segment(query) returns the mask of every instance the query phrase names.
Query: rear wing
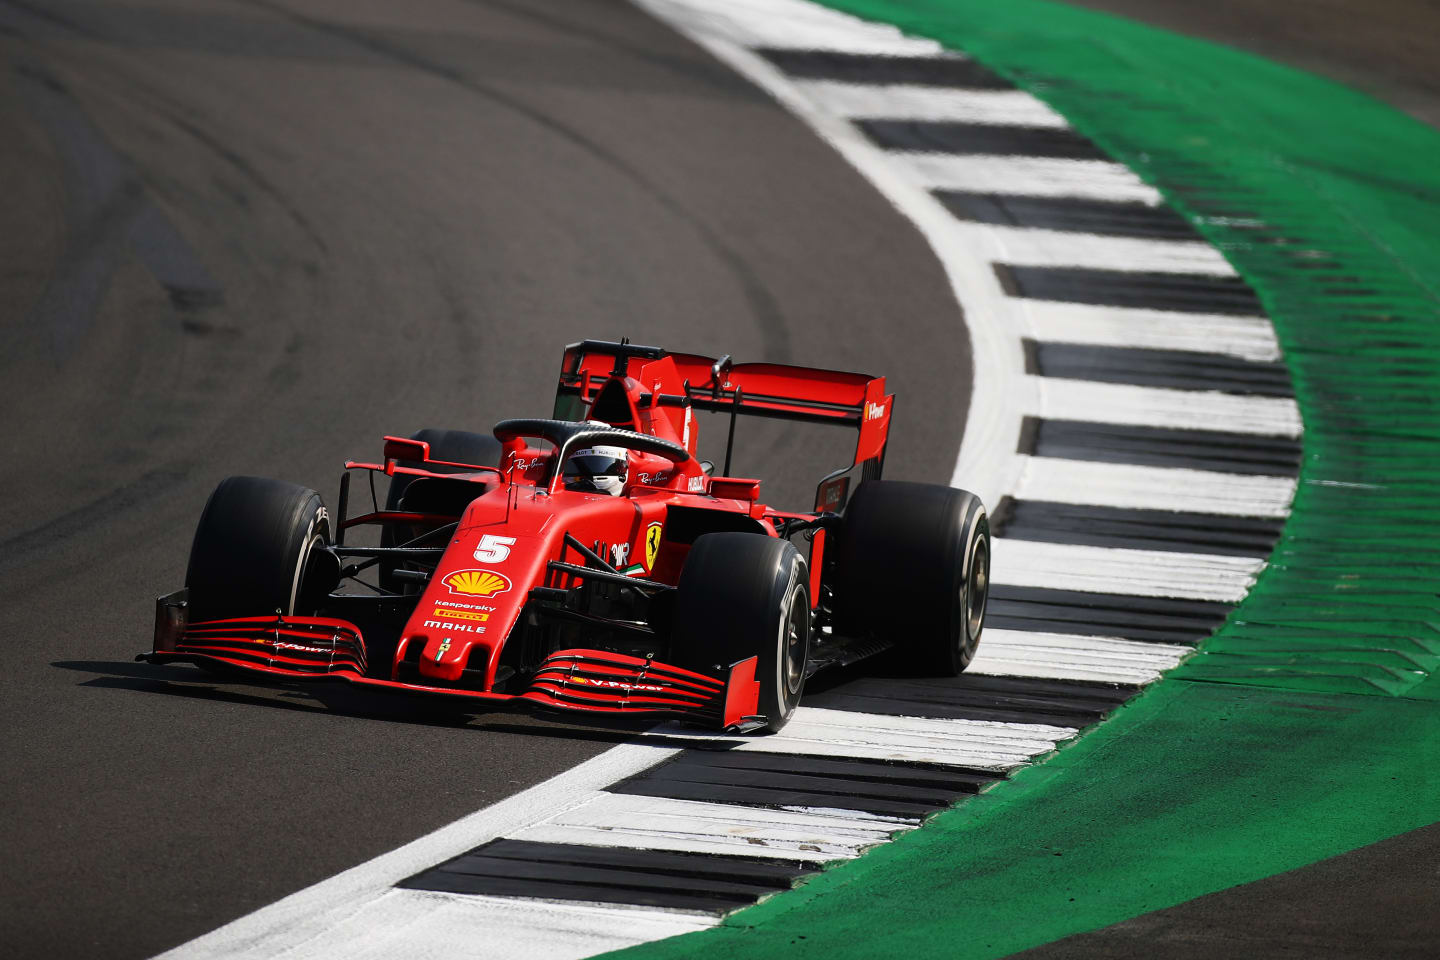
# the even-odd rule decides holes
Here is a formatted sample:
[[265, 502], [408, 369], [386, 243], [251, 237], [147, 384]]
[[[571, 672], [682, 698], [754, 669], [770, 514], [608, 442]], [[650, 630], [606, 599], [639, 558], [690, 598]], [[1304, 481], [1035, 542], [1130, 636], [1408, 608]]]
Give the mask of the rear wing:
[[[734, 363], [729, 355], [718, 358], [670, 352], [656, 346], [586, 340], [566, 347], [557, 389], [556, 419], [581, 419], [611, 377], [628, 377], [641, 384], [640, 406], [684, 407], [732, 414], [724, 473], [728, 475], [736, 416], [746, 416], [848, 426], [857, 429], [857, 443], [852, 463], [831, 475], [821, 485], [819, 500], [827, 499], [826, 483], [861, 466], [867, 478], [877, 478], [883, 466], [895, 396], [885, 393], [885, 379], [864, 374], [770, 363]], [[848, 483], [839, 491], [829, 490], [828, 501], [843, 504]]]

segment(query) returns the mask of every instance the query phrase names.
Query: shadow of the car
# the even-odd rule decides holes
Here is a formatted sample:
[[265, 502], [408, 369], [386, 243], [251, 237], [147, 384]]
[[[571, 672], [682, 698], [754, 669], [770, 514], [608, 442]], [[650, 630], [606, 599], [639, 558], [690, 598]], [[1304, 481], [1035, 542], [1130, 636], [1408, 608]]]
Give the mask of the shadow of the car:
[[243, 705], [428, 726], [473, 728], [478, 732], [508, 733], [571, 740], [619, 743], [635, 740], [652, 722], [609, 726], [574, 726], [563, 721], [525, 713], [473, 713], [460, 704], [424, 696], [371, 691], [337, 683], [256, 684], [243, 677], [229, 678], [208, 674], [188, 664], [155, 665], [129, 661], [69, 660], [50, 662], [52, 667], [96, 675], [80, 681], [79, 686], [135, 692]]
[[53, 661], [51, 667], [98, 675], [79, 682], [81, 686], [155, 694], [230, 703], [435, 726], [463, 726], [471, 724], [475, 715], [450, 704], [414, 698], [387, 696], [338, 684], [255, 684], [243, 676], [234, 678], [211, 675], [189, 665], [155, 665], [126, 661]]
[[652, 719], [608, 719], [580, 726], [545, 713], [470, 713], [457, 704], [437, 700], [429, 696], [370, 691], [338, 683], [254, 684], [243, 677], [231, 678], [211, 675], [187, 664], [155, 665], [129, 661], [72, 660], [51, 662], [51, 667], [97, 675], [79, 682], [79, 686], [152, 694], [225, 703], [427, 726], [471, 728], [483, 732], [613, 744], [630, 743], [709, 750], [729, 750], [745, 739], [712, 733], [713, 738], [670, 734]]

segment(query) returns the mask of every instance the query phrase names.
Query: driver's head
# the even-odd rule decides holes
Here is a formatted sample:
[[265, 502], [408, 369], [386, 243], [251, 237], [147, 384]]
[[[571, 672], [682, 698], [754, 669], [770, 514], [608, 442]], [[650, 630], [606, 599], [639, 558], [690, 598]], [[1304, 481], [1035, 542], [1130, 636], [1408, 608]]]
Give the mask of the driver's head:
[[620, 496], [628, 475], [627, 452], [625, 448], [608, 446], [594, 446], [572, 451], [563, 467], [563, 481], [567, 490], [604, 493], [614, 496]]

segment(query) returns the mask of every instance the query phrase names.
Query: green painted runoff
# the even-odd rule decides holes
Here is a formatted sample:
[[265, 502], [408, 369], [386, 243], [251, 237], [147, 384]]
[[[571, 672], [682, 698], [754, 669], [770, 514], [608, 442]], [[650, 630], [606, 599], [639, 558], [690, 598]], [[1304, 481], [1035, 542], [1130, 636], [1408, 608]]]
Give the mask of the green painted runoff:
[[1440, 820], [1440, 775], [1430, 761], [1440, 750], [1440, 680], [1430, 678], [1440, 658], [1440, 479], [1440, 133], [1357, 92], [1257, 57], [1102, 14], [1034, 0], [829, 0], [830, 6], [962, 49], [1038, 96], [1154, 186], [1223, 252], [1262, 297], [1284, 348], [1306, 425], [1300, 489], [1281, 541], [1257, 587], [1199, 653], [1101, 725], [1044, 762], [939, 815], [921, 829], [731, 917], [716, 929], [622, 951], [629, 960], [676, 957], [994, 958], [1297, 867]]

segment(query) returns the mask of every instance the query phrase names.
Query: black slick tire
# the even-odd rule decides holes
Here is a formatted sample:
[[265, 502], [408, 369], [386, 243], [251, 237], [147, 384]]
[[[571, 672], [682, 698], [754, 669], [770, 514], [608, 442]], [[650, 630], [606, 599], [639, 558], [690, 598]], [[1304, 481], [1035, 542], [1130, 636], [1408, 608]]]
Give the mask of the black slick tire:
[[677, 664], [697, 669], [725, 668], [753, 656], [758, 657], [756, 677], [760, 684], [759, 709], [769, 732], [779, 731], [789, 720], [803, 692], [810, 640], [810, 606], [806, 564], [791, 543], [759, 534], [724, 532], [698, 536], [686, 558], [675, 596], [673, 646]]
[[[431, 459], [478, 466], [499, 466], [503, 453], [502, 443], [495, 436], [472, 432], [425, 427], [411, 435], [411, 439], [427, 442]], [[414, 592], [417, 588], [413, 582], [401, 582], [392, 575], [397, 566], [395, 561], [386, 559], [377, 564], [381, 587], [396, 593]], [[402, 499], [415, 477], [397, 473], [392, 477], [385, 501], [385, 511], [402, 510]], [[381, 547], [392, 547], [424, 532], [423, 528], [409, 526], [398, 528], [388, 525], [381, 529], [380, 542]], [[425, 467], [435, 473], [462, 473], [463, 468], [432, 465]], [[398, 466], [421, 467], [420, 462], [397, 460]]]
[[186, 576], [191, 621], [274, 615], [306, 615], [313, 611], [333, 587], [339, 569], [330, 570], [333, 554], [314, 549], [331, 541], [330, 517], [318, 493], [308, 488], [273, 479], [239, 476], [221, 481], [206, 503], [194, 536]]
[[973, 493], [946, 486], [898, 481], [872, 481], [861, 484], [847, 507], [839, 545], [837, 605], [845, 633], [893, 640], [904, 664], [930, 675], [957, 676], [971, 663], [980, 642], [989, 590], [990, 535], [985, 507]]

